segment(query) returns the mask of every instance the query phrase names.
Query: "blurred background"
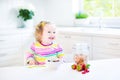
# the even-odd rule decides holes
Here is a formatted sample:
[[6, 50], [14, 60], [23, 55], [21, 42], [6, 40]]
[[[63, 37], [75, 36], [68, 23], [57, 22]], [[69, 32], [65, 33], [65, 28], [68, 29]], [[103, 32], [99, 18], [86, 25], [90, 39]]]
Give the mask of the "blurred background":
[[[9, 66], [20, 66], [24, 65], [24, 57], [25, 53], [29, 47], [31, 42], [34, 41], [34, 36], [33, 34], [35, 25], [39, 23], [40, 21], [45, 20], [53, 22], [57, 25], [59, 33], [59, 35], [57, 41], [61, 43], [64, 49], [66, 55], [70, 57], [66, 57], [66, 59], [71, 61], [70, 59], [72, 59], [70, 54], [72, 54], [73, 49], [75, 49], [76, 44], [87, 43], [89, 48], [89, 52], [90, 60], [100, 59], [115, 58], [119, 58], [120, 56], [120, 32], [119, 34], [120, 26], [120, 0], [0, 0], [0, 67]], [[99, 43], [103, 42], [105, 45]], [[105, 29], [102, 32], [101, 29]]]

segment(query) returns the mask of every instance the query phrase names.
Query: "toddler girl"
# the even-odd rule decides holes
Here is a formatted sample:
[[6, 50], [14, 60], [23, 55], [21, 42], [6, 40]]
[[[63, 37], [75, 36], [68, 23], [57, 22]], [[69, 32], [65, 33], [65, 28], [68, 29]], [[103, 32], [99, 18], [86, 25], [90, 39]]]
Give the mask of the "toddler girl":
[[30, 49], [27, 53], [27, 64], [32, 65], [42, 65], [46, 63], [46, 62], [51, 60], [58, 61], [62, 58], [64, 54], [63, 55], [63, 51], [60, 45], [54, 42], [56, 34], [56, 26], [53, 24], [49, 22], [45, 21], [41, 21], [36, 27], [35, 32], [35, 37], [36, 41], [34, 42], [33, 43], [30, 48]]

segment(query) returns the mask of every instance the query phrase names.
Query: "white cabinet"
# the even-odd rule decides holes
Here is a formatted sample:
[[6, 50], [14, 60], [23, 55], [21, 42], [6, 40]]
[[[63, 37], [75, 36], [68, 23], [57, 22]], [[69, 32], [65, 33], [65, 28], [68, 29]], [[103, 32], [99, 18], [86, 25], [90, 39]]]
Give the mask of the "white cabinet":
[[67, 32], [62, 32], [64, 33], [59, 33], [57, 39], [58, 43], [60, 43], [62, 45], [65, 55], [69, 56], [75, 54], [73, 51], [73, 46], [77, 43], [87, 43], [88, 45], [89, 51], [89, 55], [88, 53], [90, 60], [91, 58], [91, 37], [87, 36], [83, 36], [75, 33]]
[[1, 31], [0, 34], [0, 67], [8, 66], [23, 65], [24, 61], [24, 54], [25, 46], [30, 42], [30, 38], [33, 38], [31, 37], [32, 35], [32, 31], [24, 30], [10, 30], [6, 31]]
[[21, 52], [19, 51], [21, 44], [21, 35], [17, 34], [19, 35], [14, 34], [16, 35], [10, 34], [6, 34], [4, 35], [0, 35], [0, 66], [7, 66], [12, 65], [18, 62], [20, 60], [16, 59], [16, 57], [21, 55], [20, 54]]
[[93, 47], [93, 58], [94, 60], [99, 59], [109, 59], [116, 58], [120, 58], [120, 50], [110, 49], [103, 48]]
[[101, 37], [93, 37], [93, 59], [105, 59], [116, 58], [120, 58], [120, 39], [115, 38]]
[[120, 58], [120, 34], [119, 30], [114, 30], [104, 29], [106, 30], [98, 29], [88, 29], [84, 28], [84, 29], [77, 28], [73, 27], [75, 28], [61, 28], [59, 29], [59, 33], [57, 37], [57, 41], [63, 46], [64, 52], [66, 54], [69, 56], [70, 55], [73, 53], [72, 50], [74, 44], [77, 43], [88, 43], [89, 49], [90, 51], [89, 58], [94, 60], [97, 59], [107, 59], [116, 58]]
[[[21, 45], [20, 42], [21, 44], [21, 35], [17, 34], [19, 35], [14, 34], [16, 35], [5, 34], [7, 35], [0, 35], [0, 44], [3, 46], [0, 46], [0, 48], [6, 48], [15, 47]], [[10, 43], [11, 43], [11, 44], [10, 45]]]

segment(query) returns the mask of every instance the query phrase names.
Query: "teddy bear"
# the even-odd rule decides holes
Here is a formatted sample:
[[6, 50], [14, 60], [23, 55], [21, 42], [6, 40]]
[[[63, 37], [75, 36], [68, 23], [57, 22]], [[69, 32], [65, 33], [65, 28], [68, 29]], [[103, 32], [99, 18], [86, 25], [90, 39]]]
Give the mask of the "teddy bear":
[[90, 71], [88, 70], [90, 65], [88, 64], [87, 63], [87, 56], [83, 54], [77, 54], [73, 56], [75, 57], [74, 58], [75, 64], [74, 64], [71, 66], [73, 70], [76, 70], [82, 72], [82, 74], [88, 73]]

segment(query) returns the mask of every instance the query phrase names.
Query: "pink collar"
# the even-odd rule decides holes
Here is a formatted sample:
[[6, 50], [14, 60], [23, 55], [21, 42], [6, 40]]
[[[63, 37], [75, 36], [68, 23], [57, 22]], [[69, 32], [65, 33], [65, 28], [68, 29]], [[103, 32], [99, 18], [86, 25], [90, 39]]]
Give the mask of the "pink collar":
[[39, 43], [44, 46], [49, 46], [53, 44], [54, 43], [48, 44], [44, 44], [41, 42]]

